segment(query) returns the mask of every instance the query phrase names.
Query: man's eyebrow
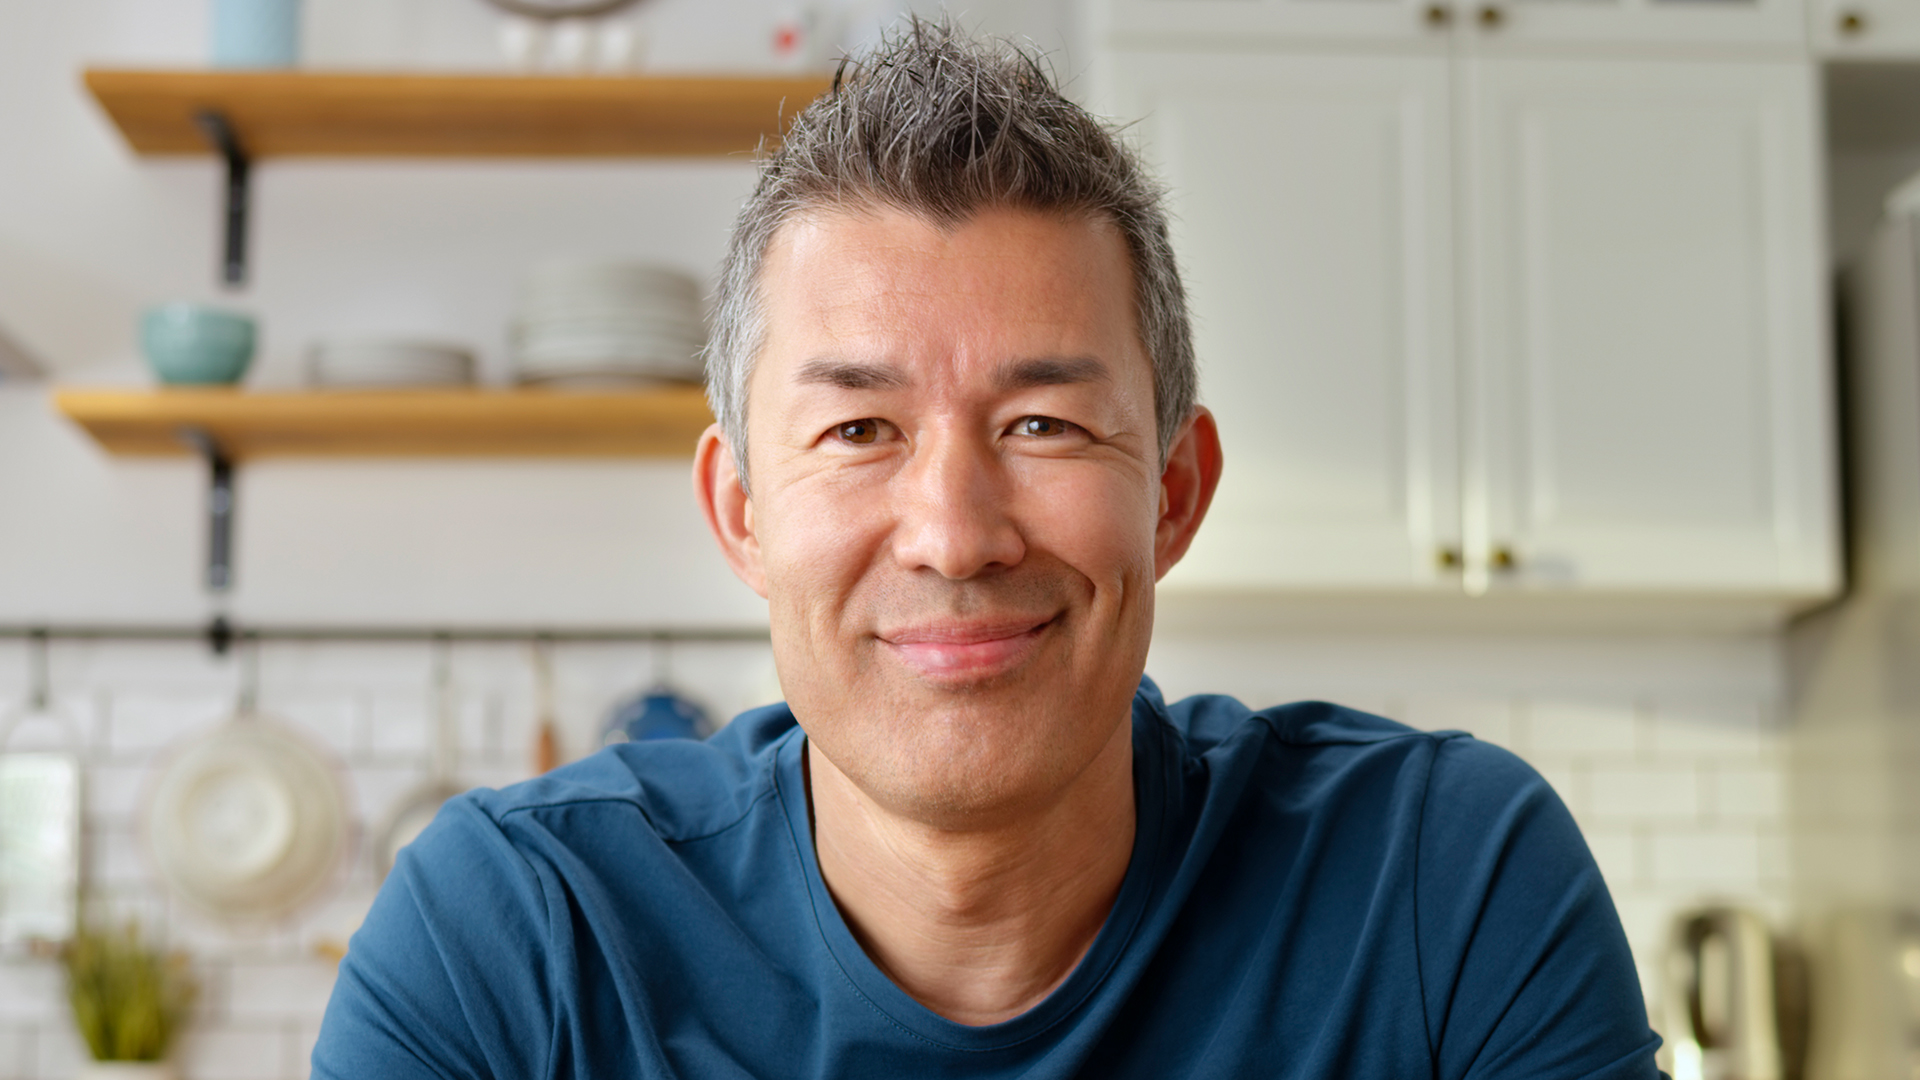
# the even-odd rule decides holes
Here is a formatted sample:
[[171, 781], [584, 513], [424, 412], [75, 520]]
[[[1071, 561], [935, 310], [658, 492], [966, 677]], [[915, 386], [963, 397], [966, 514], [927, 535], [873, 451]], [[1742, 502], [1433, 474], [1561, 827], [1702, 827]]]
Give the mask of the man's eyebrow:
[[847, 390], [898, 389], [906, 387], [909, 381], [906, 375], [897, 368], [886, 364], [829, 358], [817, 358], [802, 364], [796, 375], [796, 381], [802, 384], [824, 384]]
[[1094, 357], [1041, 357], [1021, 360], [1004, 366], [996, 373], [995, 382], [998, 389], [1005, 391], [1041, 386], [1107, 381], [1112, 377], [1106, 364]]

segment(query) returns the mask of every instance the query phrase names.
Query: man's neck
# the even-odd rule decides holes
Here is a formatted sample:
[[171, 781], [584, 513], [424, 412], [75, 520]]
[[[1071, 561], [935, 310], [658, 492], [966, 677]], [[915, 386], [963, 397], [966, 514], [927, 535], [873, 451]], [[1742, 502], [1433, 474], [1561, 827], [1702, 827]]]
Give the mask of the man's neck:
[[808, 744], [809, 783], [815, 821], [815, 843], [822, 875], [846, 923], [875, 964], [904, 991], [932, 1011], [960, 1024], [983, 1025], [1009, 1020], [1038, 1004], [1070, 975], [1105, 923], [1130, 860], [1135, 830], [1131, 724], [1120, 723], [1113, 739], [1060, 799], [1013, 824], [977, 829], [938, 828], [885, 810]]

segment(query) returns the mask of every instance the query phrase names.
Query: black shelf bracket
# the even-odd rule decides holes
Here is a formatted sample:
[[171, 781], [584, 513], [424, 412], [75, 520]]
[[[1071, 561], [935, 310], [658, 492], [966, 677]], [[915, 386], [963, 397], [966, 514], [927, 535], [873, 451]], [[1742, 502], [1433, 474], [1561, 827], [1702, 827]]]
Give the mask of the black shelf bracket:
[[236, 287], [245, 284], [247, 277], [247, 227], [249, 207], [251, 161], [224, 113], [209, 109], [196, 113], [195, 122], [215, 149], [227, 162], [227, 179], [225, 194], [224, 262], [222, 278], [225, 284]]
[[207, 569], [205, 583], [210, 592], [224, 593], [232, 586], [232, 531], [234, 507], [234, 464], [210, 433], [200, 428], [182, 428], [178, 437], [203, 457], [209, 470]]

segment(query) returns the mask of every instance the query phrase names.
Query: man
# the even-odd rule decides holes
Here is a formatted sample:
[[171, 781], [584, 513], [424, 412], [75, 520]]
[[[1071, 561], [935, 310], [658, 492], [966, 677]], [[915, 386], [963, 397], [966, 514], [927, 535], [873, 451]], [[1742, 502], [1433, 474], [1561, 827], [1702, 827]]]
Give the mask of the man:
[[619, 746], [531, 783], [457, 799], [400, 861], [345, 960], [314, 1058], [316, 1077], [1171, 1077], [1651, 1077], [1653, 1047], [1627, 946], [1599, 875], [1566, 811], [1538, 776], [1500, 749], [1316, 703], [1253, 711], [1222, 697], [1167, 704], [1143, 677], [1157, 581], [1188, 548], [1222, 471], [1214, 420], [1199, 406], [1185, 309], [1157, 191], [1107, 131], [1057, 94], [1034, 61], [916, 23], [801, 115], [743, 211], [723, 274], [708, 383], [719, 420], [697, 449], [695, 492], [734, 572], [766, 598], [786, 705], [746, 713], [710, 741]]

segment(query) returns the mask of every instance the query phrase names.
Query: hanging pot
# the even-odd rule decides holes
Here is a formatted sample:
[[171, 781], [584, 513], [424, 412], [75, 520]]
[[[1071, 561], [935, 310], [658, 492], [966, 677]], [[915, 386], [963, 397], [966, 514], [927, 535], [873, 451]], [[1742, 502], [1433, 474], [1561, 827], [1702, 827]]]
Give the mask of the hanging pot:
[[313, 896], [332, 876], [347, 847], [347, 814], [336, 776], [326, 762], [299, 737], [249, 711], [242, 711], [229, 723], [171, 757], [154, 788], [147, 829], [152, 854], [163, 878], [179, 895], [209, 914], [230, 919], [268, 919], [287, 913]]
[[431, 748], [431, 771], [428, 781], [403, 796], [389, 812], [372, 850], [377, 875], [382, 881], [395, 865], [399, 851], [414, 840], [429, 825], [444, 803], [464, 790], [453, 778], [454, 743], [450, 645], [443, 639], [437, 645], [435, 659], [434, 718]]

